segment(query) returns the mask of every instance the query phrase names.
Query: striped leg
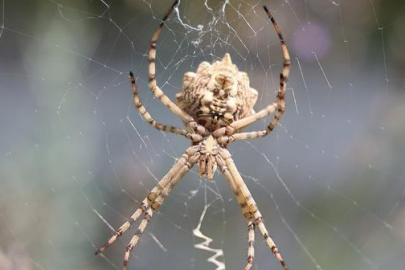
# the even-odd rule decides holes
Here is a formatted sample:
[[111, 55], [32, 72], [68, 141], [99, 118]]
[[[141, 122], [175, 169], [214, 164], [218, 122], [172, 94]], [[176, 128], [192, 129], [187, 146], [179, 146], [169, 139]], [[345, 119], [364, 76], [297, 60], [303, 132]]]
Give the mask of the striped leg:
[[[274, 18], [269, 11], [265, 5], [264, 9], [272, 23], [275, 30], [278, 35], [280, 41], [284, 59], [282, 72], [280, 74], [280, 87], [274, 102], [255, 114], [246, 117], [231, 123], [228, 127], [220, 129], [216, 132], [215, 136], [218, 137], [225, 135], [232, 135], [232, 140], [239, 140], [255, 138], [260, 138], [268, 135], [275, 127], [283, 114], [285, 110], [285, 102], [284, 98], [285, 94], [286, 84], [289, 74], [291, 62], [288, 50], [281, 32], [279, 27], [275, 21]], [[249, 132], [234, 134], [235, 131], [245, 127], [268, 115], [275, 112], [275, 116], [265, 130], [254, 132]]]
[[182, 167], [176, 176], [172, 180], [163, 190], [161, 193], [154, 201], [150, 206], [150, 208], [146, 211], [143, 219], [134, 235], [127, 246], [126, 249], [125, 256], [124, 254], [123, 270], [126, 270], [129, 262], [130, 254], [137, 244], [141, 235], [142, 235], [153, 215], [156, 210], [162, 205], [164, 200], [170, 192], [174, 187], [193, 166], [197, 160], [200, 154], [196, 154], [194, 157], [189, 159]]
[[221, 171], [229, 181], [228, 182], [232, 191], [236, 194], [236, 198], [241, 207], [243, 215], [248, 221], [248, 246], [247, 259], [247, 263], [244, 268], [244, 270], [248, 270], [252, 267], [254, 259], [254, 249], [255, 229], [255, 225], [254, 218], [249, 210], [246, 202], [240, 192], [237, 191], [238, 187], [231, 176], [227, 166], [221, 156], [217, 155], [216, 159]]
[[[153, 214], [157, 208], [156, 209], [151, 207], [146, 212], [143, 219], [134, 235], [131, 240], [129, 244], [127, 245], [124, 257], [123, 268], [121, 269], [126, 270], [128, 265], [130, 254], [138, 242], [138, 241], [140, 237], [143, 233], [145, 229], [153, 215]], [[163, 200], [161, 195], [160, 195], [154, 203], [159, 203], [160, 205]]]
[[157, 85], [156, 76], [156, 67], [155, 63], [156, 59], [156, 50], [157, 42], [166, 21], [173, 11], [174, 7], [178, 4], [179, 0], [176, 0], [169, 9], [163, 19], [159, 26], [155, 32], [151, 40], [148, 52], [149, 70], [148, 76], [149, 78], [149, 84], [150, 88], [154, 95], [188, 126], [189, 126], [195, 131], [199, 130], [199, 134], [207, 133], [204, 127], [201, 126], [196, 123], [192, 116], [191, 116], [182, 110], [167, 96], [164, 93]]
[[247, 259], [247, 263], [244, 269], [244, 270], [248, 270], [252, 267], [254, 259], [254, 250], [255, 232], [255, 223], [252, 217], [250, 221], [249, 219], [248, 228], [248, 246]]
[[143, 105], [139, 98], [136, 82], [134, 76], [135, 75], [131, 72], [130, 71], [129, 77], [132, 85], [134, 101], [135, 107], [146, 121], [147, 122], [153, 127], [159, 130], [176, 134], [184, 136], [190, 139], [194, 142], [198, 142], [201, 136], [187, 131], [186, 130], [171, 126], [162, 124], [155, 121], [151, 116]]
[[138, 242], [140, 237], [143, 233], [152, 217], [154, 213], [162, 204], [169, 191], [166, 188], [156, 199], [148, 210], [145, 212], [144, 217], [137, 230], [128, 245], [127, 244], [125, 255], [124, 254], [123, 270], [126, 270], [128, 265], [129, 260], [131, 251], [132, 251]]
[[138, 218], [146, 211], [162, 192], [166, 187], [173, 179], [178, 177], [181, 173], [182, 169], [188, 164], [190, 160], [192, 155], [194, 155], [196, 151], [196, 147], [189, 147], [186, 151], [172, 168], [158, 183], [151, 191], [146, 198], [142, 201], [140, 206], [134, 213], [129, 220], [124, 223], [107, 242], [106, 244], [101, 247], [96, 251], [96, 255], [103, 252], [118, 239], [121, 235], [125, 233]]
[[262, 216], [251, 194], [239, 173], [230, 154], [228, 150], [222, 148], [218, 150], [221, 157], [224, 161], [227, 168], [228, 168], [227, 173], [223, 173], [226, 179], [230, 185], [235, 185], [236, 189], [235, 196], [242, 196], [244, 202], [247, 206], [249, 210], [253, 215], [255, 219], [255, 222], [263, 236], [268, 246], [276, 258], [282, 266], [284, 270], [288, 270], [289, 269], [285, 263], [274, 242], [270, 236], [262, 220]]

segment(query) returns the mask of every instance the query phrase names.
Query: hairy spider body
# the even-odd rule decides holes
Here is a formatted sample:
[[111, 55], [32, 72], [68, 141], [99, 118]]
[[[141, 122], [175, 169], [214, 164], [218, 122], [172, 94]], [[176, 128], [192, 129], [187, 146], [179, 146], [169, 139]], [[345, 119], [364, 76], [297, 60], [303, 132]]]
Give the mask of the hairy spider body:
[[[126, 270], [131, 252], [134, 249], [156, 210], [160, 207], [170, 192], [175, 186], [196, 163], [199, 167], [199, 176], [212, 179], [218, 166], [228, 183], [242, 209], [243, 214], [248, 222], [248, 245], [247, 262], [243, 270], [248, 270], [253, 266], [254, 253], [255, 228], [258, 227], [269, 248], [285, 270], [288, 268], [264, 225], [262, 216], [249, 190], [237, 169], [230, 153], [227, 149], [228, 144], [234, 141], [265, 137], [274, 129], [285, 110], [284, 95], [291, 62], [287, 48], [279, 28], [266, 6], [264, 8], [280, 40], [284, 59], [282, 71], [280, 75], [280, 86], [274, 101], [256, 113], [253, 108], [257, 99], [257, 91], [250, 87], [247, 74], [239, 71], [237, 67], [232, 63], [230, 55], [226, 53], [221, 61], [217, 61], [212, 64], [203, 61], [195, 72], [187, 72], [184, 76], [182, 89], [176, 96], [176, 104], [167, 97], [157, 84], [155, 63], [157, 42], [166, 20], [178, 3], [178, 0], [173, 3], [153, 36], [148, 50], [149, 70], [149, 86], [155, 97], [170, 109], [185, 125], [184, 129], [162, 124], [154, 120], [143, 105], [139, 98], [134, 74], [130, 71], [130, 80], [132, 86], [135, 106], [141, 115], [150, 125], [158, 130], [184, 136], [191, 141], [191, 145], [167, 173], [150, 192], [130, 218], [114, 234], [105, 244], [97, 250], [96, 254], [103, 252], [131, 227], [142, 214], [144, 216], [137, 230], [127, 246], [122, 269]], [[246, 132], [242, 132], [243, 128], [274, 112], [274, 118], [264, 130]]]
[[253, 107], [256, 102], [258, 94], [256, 90], [250, 87], [248, 75], [244, 72], [239, 72], [237, 66], [233, 64], [230, 56], [227, 52], [221, 61], [215, 61], [212, 65], [207, 62], [202, 62], [199, 66], [196, 73], [192, 72], [188, 72], [184, 75], [182, 91], [176, 95], [177, 105], [184, 111], [193, 117], [197, 122], [197, 124], [204, 126], [208, 131], [212, 132], [222, 127], [225, 127], [234, 121], [255, 113]]

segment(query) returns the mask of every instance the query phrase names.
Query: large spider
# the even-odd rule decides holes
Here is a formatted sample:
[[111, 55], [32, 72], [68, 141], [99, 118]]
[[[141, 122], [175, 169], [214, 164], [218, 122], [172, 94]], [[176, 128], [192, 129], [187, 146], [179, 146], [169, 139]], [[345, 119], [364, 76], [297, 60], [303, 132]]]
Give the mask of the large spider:
[[[277, 24], [266, 6], [263, 6], [280, 40], [284, 60], [282, 72], [280, 76], [280, 87], [273, 103], [256, 113], [253, 108], [258, 94], [256, 90], [250, 87], [248, 75], [244, 72], [240, 72], [228, 53], [222, 59], [211, 64], [207, 62], [202, 62], [196, 72], [187, 72], [184, 76], [182, 89], [176, 96], [177, 105], [167, 97], [161, 89], [157, 86], [155, 62], [157, 41], [162, 31], [165, 22], [177, 5], [179, 0], [176, 0], [169, 9], [152, 37], [148, 51], [149, 69], [149, 86], [154, 95], [178, 117], [182, 120], [186, 128], [183, 129], [158, 123], [150, 115], [139, 99], [134, 75], [131, 71], [129, 77], [132, 84], [135, 106], [143, 117], [150, 125], [159, 130], [183, 136], [190, 140], [192, 144], [179, 159], [176, 163], [151, 191], [128, 221], [123, 224], [108, 241], [105, 245], [99, 248], [95, 254], [101, 253], [131, 227], [134, 222], [143, 214], [143, 219], [134, 235], [126, 248], [125, 256], [122, 269], [126, 270], [131, 252], [133, 250], [155, 211], [161, 206], [165, 198], [174, 187], [193, 166], [198, 163], [200, 177], [205, 176], [208, 180], [212, 179], [218, 164], [221, 171], [235, 195], [244, 215], [248, 222], [248, 244], [247, 263], [244, 269], [249, 270], [253, 264], [254, 256], [254, 247], [255, 229], [257, 225], [269, 248], [285, 270], [289, 270], [263, 223], [261, 214], [252, 196], [237, 169], [230, 153], [227, 149], [228, 144], [237, 140], [241, 140], [265, 137], [274, 129], [285, 110], [285, 103], [284, 99], [287, 78], [289, 74], [290, 60], [289, 54], [280, 30]], [[245, 132], [240, 131], [245, 127], [274, 112], [275, 116], [265, 130]]]

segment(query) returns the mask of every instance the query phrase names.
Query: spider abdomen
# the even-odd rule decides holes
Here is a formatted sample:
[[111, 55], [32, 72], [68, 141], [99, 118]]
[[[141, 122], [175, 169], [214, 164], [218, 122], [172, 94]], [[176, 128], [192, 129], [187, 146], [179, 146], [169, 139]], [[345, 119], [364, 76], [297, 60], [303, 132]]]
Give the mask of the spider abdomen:
[[233, 64], [229, 54], [227, 52], [221, 61], [215, 61], [212, 65], [207, 62], [202, 62], [199, 66], [196, 73], [192, 72], [187, 72], [184, 76], [182, 89], [176, 96], [176, 100], [179, 107], [195, 119], [197, 123], [205, 127], [208, 131], [213, 132], [219, 128], [227, 126], [234, 121], [245, 117], [254, 113], [253, 107], [257, 99], [258, 92], [249, 86], [249, 78], [245, 72], [239, 72], [237, 66]]

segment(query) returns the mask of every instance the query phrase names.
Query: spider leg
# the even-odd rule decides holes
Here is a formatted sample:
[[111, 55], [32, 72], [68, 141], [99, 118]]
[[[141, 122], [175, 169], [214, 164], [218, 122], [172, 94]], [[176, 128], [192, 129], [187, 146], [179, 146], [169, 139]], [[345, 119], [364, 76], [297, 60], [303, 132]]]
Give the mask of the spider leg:
[[254, 259], [254, 250], [255, 232], [255, 223], [253, 218], [252, 217], [250, 221], [249, 219], [248, 228], [248, 248], [247, 259], [247, 263], [244, 269], [244, 270], [248, 270], [252, 267]]
[[[244, 216], [248, 221], [248, 246], [247, 259], [247, 263], [244, 268], [244, 270], [248, 270], [252, 267], [254, 259], [254, 251], [255, 229], [255, 225], [254, 218], [252, 214], [249, 210], [246, 202], [241, 195], [237, 191], [238, 187], [232, 177], [227, 178], [230, 187], [235, 194], [237, 194], [236, 198], [241, 207], [242, 212]], [[230, 175], [229, 170], [221, 156], [217, 155], [216, 158], [217, 163], [220, 169], [224, 175]]]
[[161, 131], [163, 131], [173, 133], [179, 135], [185, 136], [187, 138], [191, 139], [194, 143], [198, 142], [201, 138], [201, 136], [197, 134], [191, 133], [186, 130], [171, 126], [162, 124], [155, 121], [143, 105], [139, 98], [136, 82], [134, 76], [135, 75], [131, 72], [130, 71], [129, 77], [132, 85], [134, 101], [135, 107], [146, 121], [147, 122], [153, 127]]
[[150, 208], [145, 212], [144, 217], [134, 235], [131, 239], [128, 245], [127, 244], [125, 255], [124, 254], [123, 270], [126, 270], [129, 260], [131, 251], [134, 249], [138, 242], [140, 237], [143, 233], [156, 210], [162, 205], [164, 200], [168, 195], [174, 187], [192, 167], [198, 159], [201, 154], [197, 153], [187, 161], [173, 178], [171, 182], [164, 188], [160, 194], [154, 201], [150, 206]]
[[[250, 212], [255, 218], [255, 222], [264, 238], [268, 246], [276, 258], [280, 263], [284, 270], [288, 270], [289, 269], [286, 264], [274, 242], [270, 236], [262, 220], [262, 216], [250, 192], [239, 173], [237, 169], [229, 151], [223, 148], [219, 148], [219, 154], [225, 164], [223, 167], [222, 171], [226, 179], [237, 197], [242, 196], [244, 204], [246, 204]], [[232, 186], [236, 186], [236, 191], [232, 187]]]
[[[279, 121], [285, 110], [285, 102], [284, 98], [285, 94], [286, 84], [289, 74], [291, 62], [288, 50], [283, 37], [280, 29], [274, 18], [269, 11], [265, 5], [264, 9], [272, 23], [275, 30], [278, 35], [280, 41], [283, 54], [283, 68], [280, 74], [280, 87], [273, 103], [272, 103], [260, 111], [254, 114], [233, 122], [228, 126], [224, 128], [218, 129], [215, 133], [215, 137], [220, 137], [224, 135], [233, 135], [233, 137], [232, 140], [239, 140], [256, 138], [260, 138], [268, 135], [275, 127]], [[251, 132], [239, 133], [234, 135], [235, 131], [243, 128], [272, 113], [275, 112], [274, 118], [270, 123], [265, 130], [255, 132]]]
[[[128, 265], [130, 254], [134, 248], [137, 244], [140, 237], [143, 233], [157, 208], [159, 208], [163, 201], [163, 197], [161, 194], [155, 201], [151, 207], [146, 212], [143, 219], [134, 235], [131, 239], [128, 245], [127, 245], [124, 257], [123, 268], [121, 269], [126, 270]], [[156, 204], [156, 209], [152, 206]]]
[[152, 37], [148, 51], [149, 71], [148, 76], [149, 82], [149, 86], [155, 97], [156, 97], [174, 113], [178, 117], [187, 125], [191, 127], [195, 131], [199, 130], [199, 134], [207, 133], [204, 127], [196, 123], [192, 116], [191, 116], [182, 110], [167, 96], [164, 93], [157, 85], [156, 76], [156, 67], [155, 63], [156, 59], [156, 52], [157, 42], [160, 35], [164, 26], [165, 22], [172, 13], [174, 8], [176, 7], [179, 1], [176, 0], [169, 9], [163, 19], [159, 26]]
[[103, 252], [131, 227], [131, 226], [142, 214], [146, 212], [160, 195], [164, 189], [179, 177], [181, 178], [186, 172], [184, 172], [184, 167], [192, 167], [197, 160], [195, 157], [194, 157], [198, 149], [194, 146], [187, 148], [185, 155], [184, 153], [177, 162], [161, 180], [157, 184], [151, 191], [146, 198], [142, 201], [140, 206], [133, 214], [128, 221], [123, 224], [106, 243], [95, 252], [96, 255]]

